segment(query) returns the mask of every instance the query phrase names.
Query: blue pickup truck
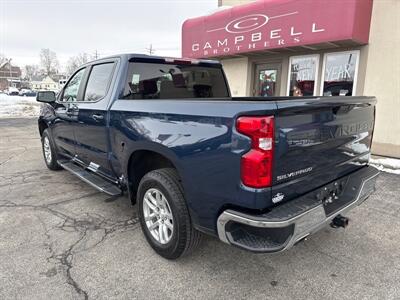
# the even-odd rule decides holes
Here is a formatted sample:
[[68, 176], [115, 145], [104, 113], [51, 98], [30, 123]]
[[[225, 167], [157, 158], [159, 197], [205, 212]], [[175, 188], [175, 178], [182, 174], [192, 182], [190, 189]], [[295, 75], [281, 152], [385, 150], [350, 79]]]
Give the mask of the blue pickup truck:
[[44, 102], [38, 122], [45, 163], [50, 170], [66, 169], [97, 189], [114, 197], [126, 193], [137, 209], [141, 226], [147, 241], [156, 252], [165, 258], [174, 259], [188, 253], [197, 246], [203, 233], [218, 237], [223, 242], [255, 252], [278, 252], [289, 248], [325, 226], [345, 227], [349, 220], [342, 215], [365, 200], [374, 191], [378, 170], [368, 165], [374, 126], [376, 98], [371, 97], [232, 97], [221, 64], [215, 61], [178, 59], [132, 54], [125, 54], [97, 60], [84, 65], [75, 72], [58, 95], [48, 91], [37, 93], [37, 101]]

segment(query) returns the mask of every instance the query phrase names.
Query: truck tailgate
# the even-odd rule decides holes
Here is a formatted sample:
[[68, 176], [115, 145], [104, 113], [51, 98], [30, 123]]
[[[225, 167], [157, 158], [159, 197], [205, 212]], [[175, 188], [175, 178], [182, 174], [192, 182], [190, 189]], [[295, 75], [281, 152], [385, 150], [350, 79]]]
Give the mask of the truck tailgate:
[[275, 141], [272, 196], [274, 202], [289, 200], [358, 169], [366, 165], [368, 161], [374, 126], [375, 109], [376, 99], [372, 97], [332, 97], [326, 98], [296, 99], [277, 101], [277, 112], [275, 116]]

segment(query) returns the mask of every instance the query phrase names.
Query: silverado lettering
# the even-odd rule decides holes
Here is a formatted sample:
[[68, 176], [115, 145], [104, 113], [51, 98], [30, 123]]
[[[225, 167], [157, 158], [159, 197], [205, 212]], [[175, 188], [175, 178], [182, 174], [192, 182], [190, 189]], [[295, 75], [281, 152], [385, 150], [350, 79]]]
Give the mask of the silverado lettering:
[[277, 180], [281, 180], [290, 178], [296, 176], [306, 173], [311, 172], [313, 168], [311, 167], [304, 169], [295, 171], [290, 173], [277, 176]]
[[374, 123], [373, 121], [367, 122], [348, 124], [327, 126], [323, 128], [296, 132], [290, 132], [287, 134], [288, 144], [292, 146], [296, 146], [303, 145], [303, 146], [310, 145], [328, 140], [346, 136], [358, 134], [371, 132], [374, 127]]

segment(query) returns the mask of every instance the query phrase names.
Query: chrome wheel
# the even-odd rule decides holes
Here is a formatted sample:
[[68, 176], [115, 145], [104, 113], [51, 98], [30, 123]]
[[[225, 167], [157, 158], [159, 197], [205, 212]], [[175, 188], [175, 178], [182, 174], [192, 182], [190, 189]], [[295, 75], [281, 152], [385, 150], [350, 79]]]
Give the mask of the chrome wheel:
[[144, 219], [147, 227], [149, 231], [155, 240], [162, 244], [167, 244], [171, 240], [173, 233], [174, 222], [172, 212], [169, 204], [165, 196], [158, 189], [152, 188], [147, 190], [144, 196], [143, 201], [143, 207]]
[[51, 164], [52, 160], [52, 156], [50, 142], [48, 137], [46, 135], [43, 140], [43, 145], [44, 155], [47, 163], [50, 164]]

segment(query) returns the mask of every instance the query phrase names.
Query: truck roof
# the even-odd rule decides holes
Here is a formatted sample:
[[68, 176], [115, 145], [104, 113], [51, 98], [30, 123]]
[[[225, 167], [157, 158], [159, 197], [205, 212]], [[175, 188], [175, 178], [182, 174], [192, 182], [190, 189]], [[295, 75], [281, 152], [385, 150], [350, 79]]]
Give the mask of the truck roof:
[[200, 63], [202, 64], [206, 64], [221, 65], [219, 61], [216, 60], [200, 59], [185, 58], [171, 57], [159, 56], [143, 54], [133, 53], [127, 53], [123, 54], [120, 54], [112, 55], [88, 62], [90, 64], [97, 61], [101, 61], [105, 59], [116, 58], [118, 57], [129, 61], [140, 60], [146, 60], [153, 61], [151, 60], [170, 62], [190, 62], [196, 64]]

